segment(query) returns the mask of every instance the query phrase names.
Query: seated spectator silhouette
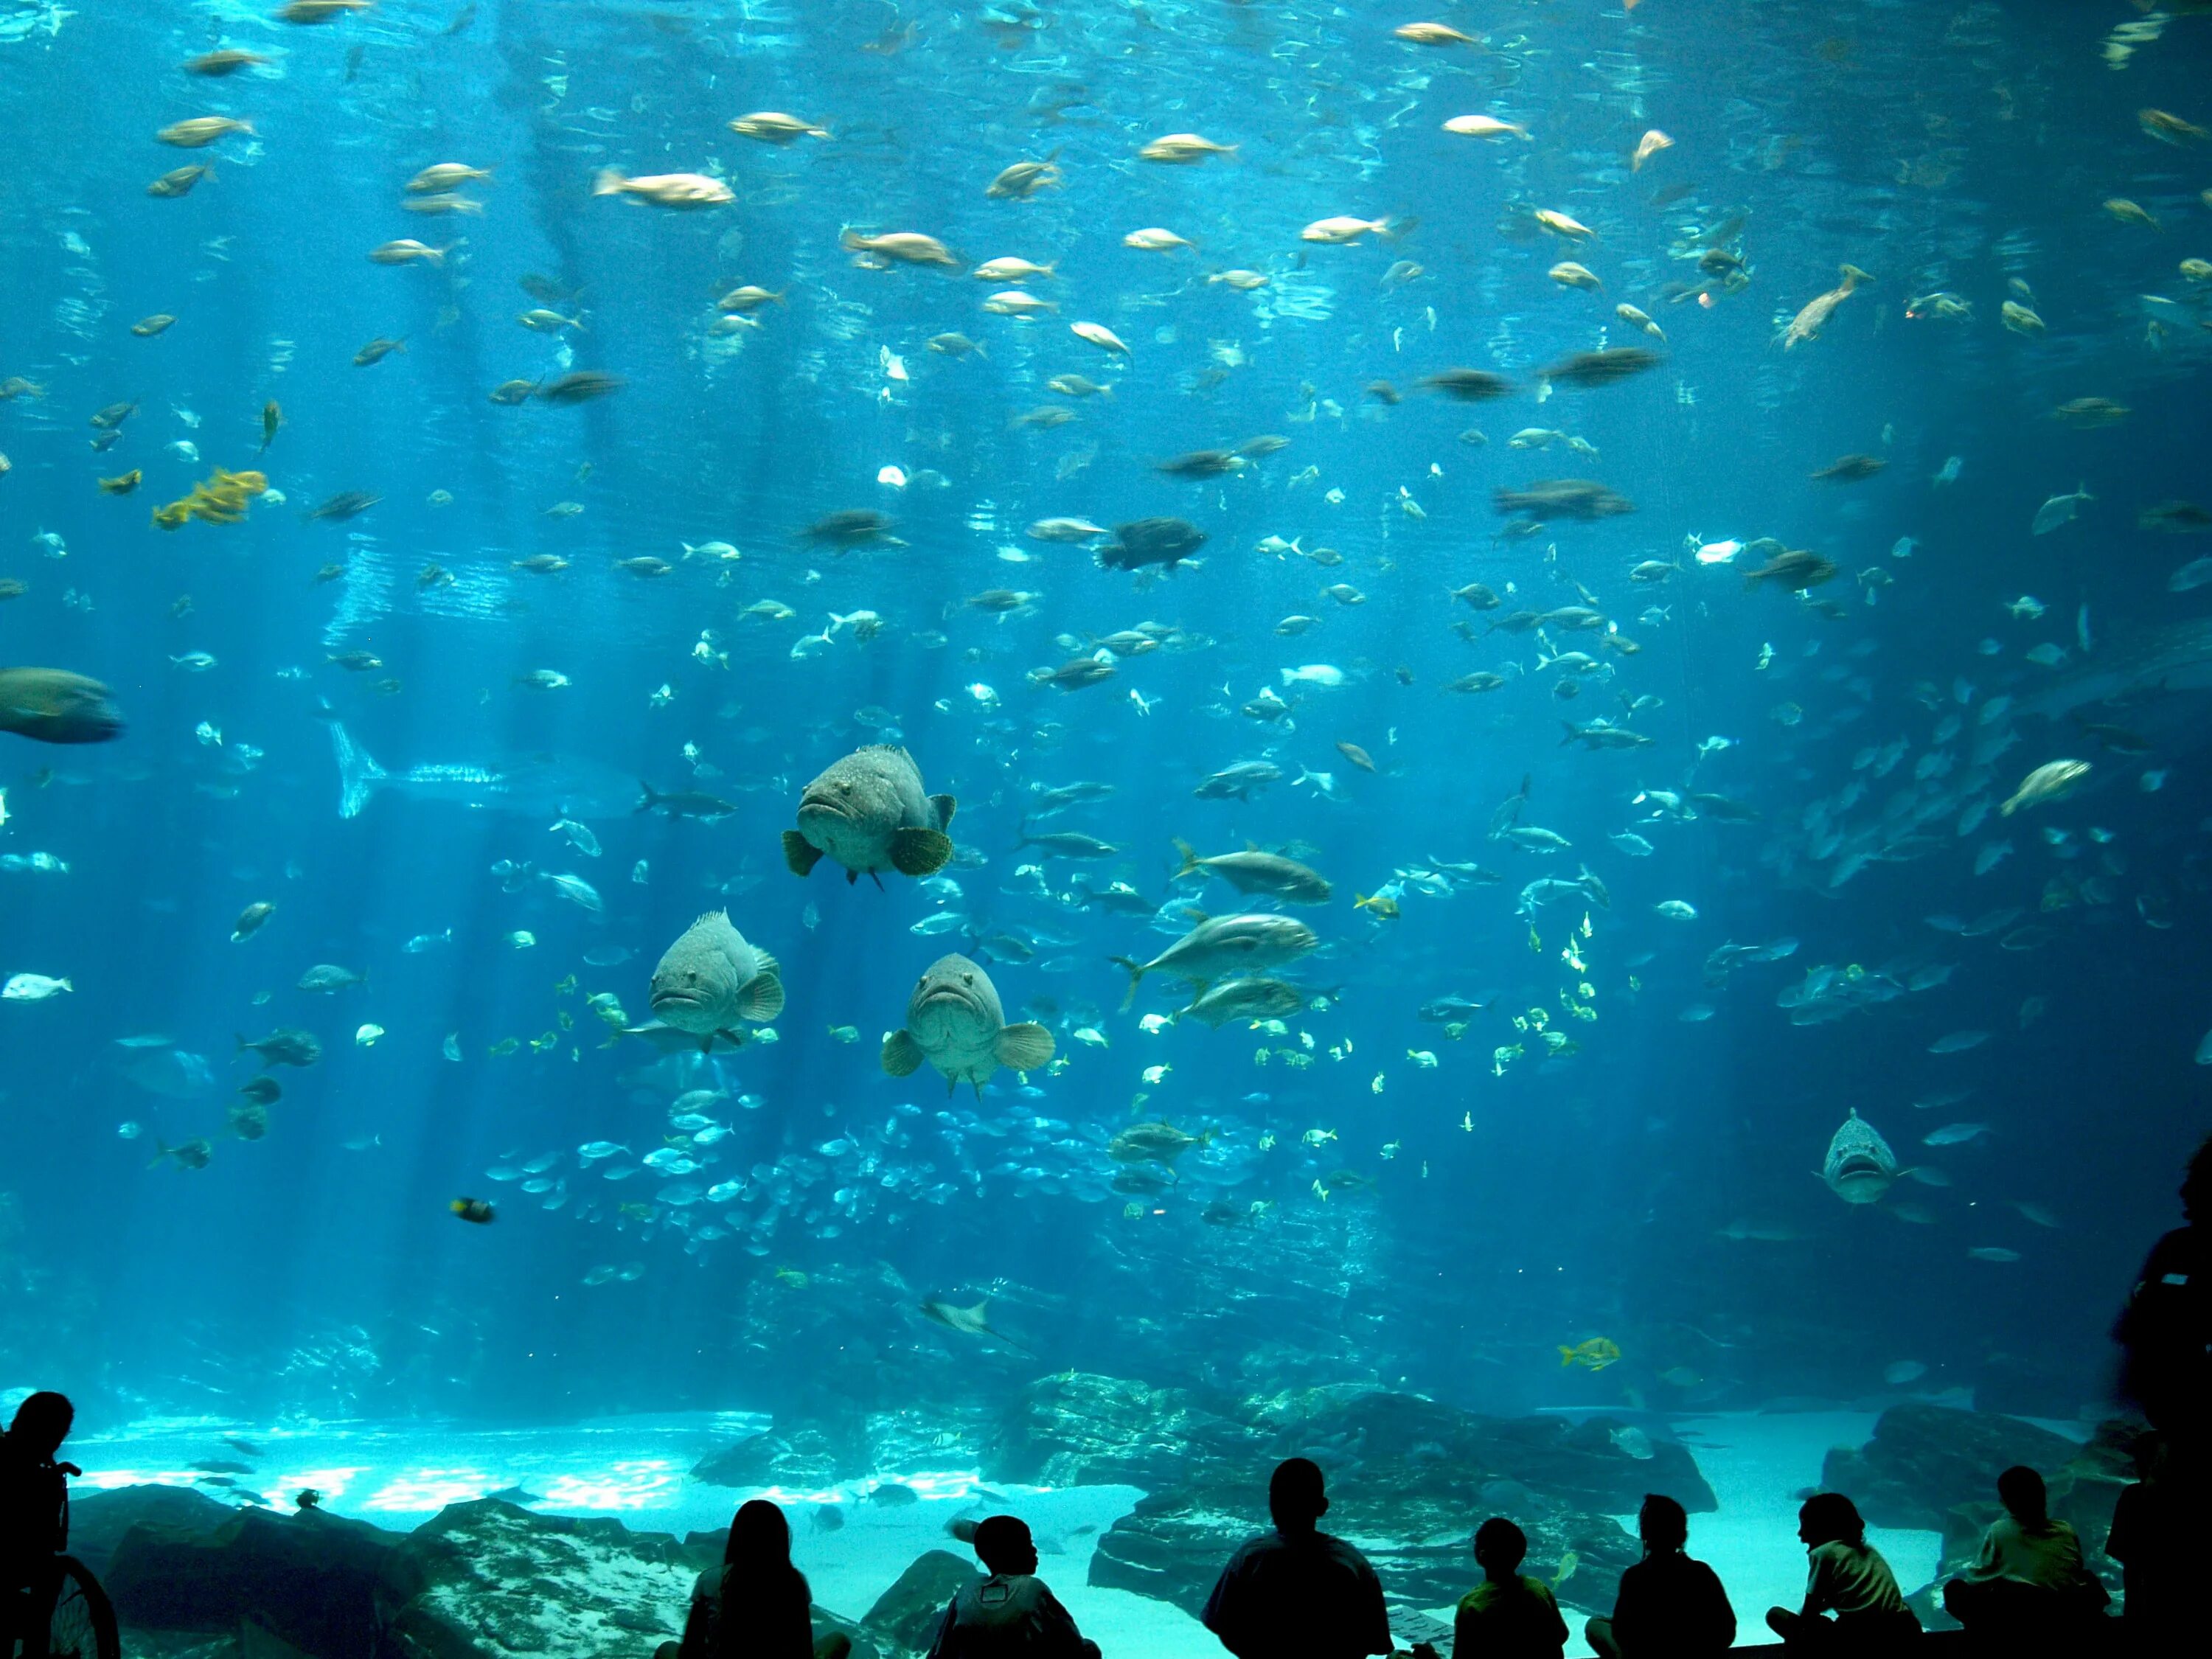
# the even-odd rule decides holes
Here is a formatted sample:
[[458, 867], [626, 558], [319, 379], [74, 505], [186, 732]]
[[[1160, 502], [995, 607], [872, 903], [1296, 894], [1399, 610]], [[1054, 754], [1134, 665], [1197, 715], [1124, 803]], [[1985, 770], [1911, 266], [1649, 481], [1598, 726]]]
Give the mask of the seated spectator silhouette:
[[1670, 1497], [1646, 1495], [1638, 1517], [1644, 1556], [1623, 1573], [1612, 1617], [1590, 1619], [1586, 1626], [1586, 1638], [1600, 1659], [1717, 1659], [1734, 1644], [1736, 1618], [1721, 1581], [1710, 1566], [1686, 1556], [1687, 1518], [1684, 1507]]
[[2139, 1437], [2134, 1449], [2138, 1480], [2121, 1492], [2104, 1550], [2123, 1565], [2127, 1647], [2136, 1653], [2183, 1646], [2187, 1632], [2198, 1628], [2197, 1577], [2212, 1551], [2212, 1513], [2208, 1513], [2202, 1488], [2173, 1458], [2168, 1436], [2154, 1430]]
[[2150, 1424], [2168, 1436], [2166, 1456], [2193, 1480], [2205, 1478], [2212, 1441], [2212, 1261], [2208, 1261], [2207, 1237], [2197, 1212], [2212, 1204], [2212, 1138], [2208, 1138], [2190, 1159], [2179, 1190], [2186, 1225], [2164, 1234], [2153, 1246], [2112, 1334], [2123, 1348], [2122, 1394], [2141, 1406]]
[[1550, 1588], [1543, 1580], [1518, 1573], [1528, 1545], [1524, 1531], [1507, 1518], [1493, 1517], [1483, 1522], [1474, 1535], [1474, 1554], [1486, 1578], [1458, 1603], [1454, 1628], [1454, 1659], [1560, 1659], [1569, 1633]]
[[28, 1395], [17, 1408], [9, 1428], [0, 1437], [0, 1653], [13, 1651], [13, 1638], [21, 1634], [27, 1639], [27, 1656], [46, 1652], [46, 1615], [61, 1584], [55, 1558], [66, 1549], [69, 1538], [67, 1478], [82, 1474], [75, 1464], [57, 1461], [57, 1454], [73, 1425], [74, 1408], [62, 1394], [44, 1390]]
[[1801, 1506], [1798, 1535], [1807, 1547], [1810, 1571], [1802, 1608], [1796, 1613], [1776, 1606], [1765, 1615], [1768, 1626], [1789, 1647], [1850, 1653], [1881, 1652], [1902, 1645], [1922, 1634], [1918, 1620], [1906, 1604], [1887, 1560], [1864, 1540], [1864, 1522], [1852, 1502], [1841, 1493], [1817, 1493]]
[[1275, 1529], [1241, 1546], [1224, 1569], [1203, 1609], [1200, 1619], [1237, 1659], [1364, 1659], [1364, 1656], [1391, 1654], [1394, 1646], [1380, 1583], [1368, 1560], [1353, 1546], [1318, 1530], [1317, 1522], [1328, 1509], [1322, 1470], [1310, 1460], [1293, 1457], [1277, 1467], [1270, 1481], [1269, 1506]]
[[1037, 1575], [1038, 1556], [1029, 1527], [1016, 1516], [1001, 1515], [987, 1517], [976, 1526], [972, 1543], [989, 1577], [960, 1589], [948, 1607], [929, 1652], [929, 1659], [999, 1659], [1000, 1656], [1021, 1656], [1023, 1659], [1099, 1659], [1098, 1645], [1082, 1638], [1073, 1617]]
[[722, 1567], [702, 1573], [696, 1583], [678, 1653], [684, 1659], [812, 1659], [814, 1650], [809, 1583], [791, 1561], [791, 1535], [785, 1515], [775, 1503], [757, 1498], [741, 1505], [733, 1516]]
[[2045, 1484], [2036, 1469], [2015, 1465], [1999, 1475], [1996, 1490], [2006, 1513], [1985, 1529], [1977, 1561], [1943, 1587], [1944, 1608], [1971, 1632], [1990, 1638], [2008, 1649], [2057, 1639], [2080, 1639], [2089, 1620], [2099, 1616], [2109, 1598], [2102, 1585], [2087, 1568], [2079, 1539], [2070, 1524], [2048, 1516]]

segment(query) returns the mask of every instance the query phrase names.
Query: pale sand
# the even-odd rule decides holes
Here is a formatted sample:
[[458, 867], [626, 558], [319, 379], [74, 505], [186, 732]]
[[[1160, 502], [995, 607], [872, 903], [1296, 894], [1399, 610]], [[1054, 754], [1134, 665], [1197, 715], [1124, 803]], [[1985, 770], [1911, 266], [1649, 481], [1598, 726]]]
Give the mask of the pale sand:
[[[517, 1485], [544, 1498], [545, 1512], [616, 1515], [634, 1528], [683, 1532], [724, 1526], [742, 1493], [693, 1482], [685, 1474], [708, 1435], [732, 1436], [761, 1421], [738, 1414], [610, 1419], [553, 1429], [495, 1430], [411, 1424], [350, 1424], [270, 1431], [210, 1421], [148, 1423], [71, 1442], [72, 1454], [88, 1471], [78, 1491], [147, 1481], [189, 1485], [191, 1461], [238, 1456], [217, 1437], [233, 1429], [261, 1448], [257, 1473], [239, 1481], [282, 1505], [303, 1485], [319, 1487], [331, 1510], [404, 1530], [447, 1504]], [[1805, 1557], [1795, 1534], [1798, 1490], [1816, 1485], [1827, 1448], [1863, 1443], [1872, 1431], [1873, 1413], [1840, 1412], [1682, 1418], [1677, 1426], [1722, 1504], [1718, 1513], [1692, 1516], [1692, 1551], [1723, 1575], [1747, 1642], [1762, 1638], [1761, 1617], [1769, 1604], [1796, 1605], [1802, 1591]], [[857, 1620], [915, 1557], [931, 1547], [968, 1553], [945, 1532], [948, 1520], [1001, 1507], [973, 1496], [973, 1470], [884, 1472], [924, 1493], [921, 1502], [888, 1507], [866, 1500], [863, 1486], [821, 1493], [771, 1492], [791, 1509], [797, 1559], [821, 1605]], [[1006, 1509], [1027, 1519], [1042, 1545], [1042, 1571], [1085, 1630], [1111, 1656], [1214, 1656], [1221, 1651], [1194, 1619], [1163, 1601], [1086, 1584], [1094, 1542], [1141, 1494], [1125, 1486], [1048, 1491], [1000, 1486]], [[1940, 1537], [1933, 1532], [1875, 1529], [1869, 1534], [1908, 1592], [1934, 1577]], [[813, 1504], [839, 1499], [845, 1525], [826, 1532], [812, 1522]], [[1570, 1612], [1579, 1654], [1582, 1612]]]

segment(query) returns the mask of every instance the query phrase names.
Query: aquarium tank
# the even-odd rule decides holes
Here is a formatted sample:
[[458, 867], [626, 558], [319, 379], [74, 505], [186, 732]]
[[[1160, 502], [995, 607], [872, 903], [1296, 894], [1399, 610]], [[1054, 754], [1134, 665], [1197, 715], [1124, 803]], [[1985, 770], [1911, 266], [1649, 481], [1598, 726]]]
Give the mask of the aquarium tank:
[[418, 1651], [645, 1654], [676, 1637], [739, 1501], [780, 1504], [825, 1633], [893, 1658], [927, 1649], [985, 1515], [1027, 1520], [1054, 1594], [1112, 1654], [1215, 1651], [1197, 1615], [1286, 1456], [1322, 1467], [1335, 1530], [1375, 1562], [1401, 1645], [1448, 1637], [1480, 1521], [1514, 1518], [1573, 1627], [1611, 1607], [1645, 1492], [1677, 1497], [1745, 1624], [1802, 1594], [1802, 1497], [1845, 1491], [1927, 1620], [2013, 1462], [2040, 1468], [2098, 1571], [2130, 1421], [2110, 1331], [2205, 1129], [2212, 522], [2203, 396], [2212, 345], [2212, 22], [2196, 0], [1438, 0], [1427, 9], [1345, 0], [0, 0], [0, 119], [11, 137], [0, 339], [0, 1408], [46, 1389], [72, 1399], [77, 1548], [149, 1653], [255, 1622], [318, 1658], [343, 1646], [238, 1567], [182, 1583], [162, 1538], [238, 1560], [316, 1526], [389, 1560], [326, 1565]]

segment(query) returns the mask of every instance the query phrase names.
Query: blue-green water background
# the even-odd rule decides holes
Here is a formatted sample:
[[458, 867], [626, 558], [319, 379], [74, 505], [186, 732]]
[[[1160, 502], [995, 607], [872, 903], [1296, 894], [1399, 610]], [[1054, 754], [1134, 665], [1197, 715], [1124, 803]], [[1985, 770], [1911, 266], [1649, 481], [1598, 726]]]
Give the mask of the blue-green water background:
[[[1902, 1359], [1924, 1385], [2058, 1413], [2101, 1387], [2104, 1326], [2203, 1121], [2201, 698], [2179, 691], [2110, 716], [2148, 738], [2146, 757], [2100, 754], [2091, 789], [2006, 829], [2018, 849], [1992, 874], [1970, 862], [1995, 830], [1838, 887], [1770, 853], [1866, 746], [1905, 737], [1917, 757], [1958, 681], [2027, 702], [2057, 676], [2022, 660], [2032, 644], [2066, 646], [2079, 671], [2200, 616], [2201, 595], [2170, 592], [2192, 546], [2132, 527], [2140, 507], [2202, 489], [2201, 329], [2149, 342], [2146, 292], [2192, 303], [2174, 261], [2208, 249], [2206, 151], [2153, 143], [2143, 106], [2199, 117], [2205, 34], [2180, 18], [2119, 71], [2098, 45], [2123, 6], [1483, 8], [1488, 55], [1425, 52], [1393, 40], [1388, 9], [1306, 4], [921, 9], [896, 53], [887, 7], [385, 6], [322, 30], [223, 8], [91, 9], [0, 46], [0, 129], [10, 134], [0, 365], [49, 389], [0, 406], [0, 571], [31, 585], [0, 612], [0, 658], [94, 673], [116, 688], [125, 738], [54, 752], [5, 738], [1, 853], [51, 852], [68, 872], [0, 872], [0, 971], [68, 975], [74, 994], [0, 1011], [0, 1385], [59, 1386], [120, 1418], [137, 1413], [595, 1414], [965, 1400], [1065, 1365], [1235, 1388], [1376, 1376], [1490, 1409], [1555, 1403], [1753, 1404], [1881, 1392]], [[1117, 793], [1048, 825], [1103, 836], [1156, 902], [1173, 850], [1310, 842], [1336, 902], [1309, 916], [1330, 947], [1302, 975], [1342, 1000], [1307, 1021], [1310, 1070], [1255, 1067], [1256, 1037], [1118, 1013], [1113, 953], [1154, 954], [1143, 918], [1009, 895], [1026, 790], [1079, 777]], [[933, 788], [958, 796], [979, 929], [1033, 927], [1061, 941], [994, 966], [1008, 1005], [1054, 1022], [1069, 1065], [1025, 1097], [1003, 1074], [951, 1136], [928, 1075], [884, 1078], [874, 1060], [914, 975], [957, 939], [909, 932], [938, 907], [907, 881], [802, 884], [781, 868], [797, 787], [890, 713]], [[617, 1200], [650, 1201], [653, 1174], [611, 1190], [574, 1150], [656, 1142], [672, 1089], [624, 1081], [647, 1053], [599, 1048], [582, 996], [612, 990], [634, 1013], [655, 956], [713, 905], [781, 957], [781, 1040], [722, 1062], [734, 1133], [703, 1180], [748, 1181], [732, 1238], [622, 1220]], [[552, 750], [674, 787], [706, 757], [735, 815], [592, 818], [604, 856], [575, 858], [549, 818], [386, 797], [341, 821], [326, 714], [392, 766]], [[1575, 704], [1534, 673], [1486, 697], [1436, 689], [1473, 669], [1535, 663], [1528, 638], [1450, 633], [1449, 589], [1511, 582], [1544, 607], [1586, 583], [1644, 648]], [[1062, 311], [1035, 326], [985, 316], [964, 274], [853, 269], [839, 228], [925, 228], [972, 260], [1056, 258]], [[1514, 896], [1583, 860], [1603, 875], [1587, 948], [1598, 1019], [1492, 1075], [1514, 1012], [1558, 1012], [1569, 910], [1546, 913], [1533, 954]], [[1183, 514], [1209, 532], [1203, 564], [1146, 590], [1021, 527], [1049, 514]], [[1836, 559], [1841, 621], [1711, 571], [1631, 586], [1686, 535], [1774, 536]], [[1845, 1207], [1814, 1178], [1829, 1135], [1856, 1108], [1901, 1160], [1941, 1164], [1927, 1225]], [[581, 292], [574, 365], [628, 382], [581, 409], [495, 406], [489, 386], [562, 367], [555, 342], [516, 326], [526, 271]], [[1958, 962], [1948, 985], [1832, 1024], [1797, 1028], [1776, 997], [1817, 964]], [[328, 1057], [291, 1073], [266, 1140], [222, 1135], [234, 1035], [300, 1024]], [[1923, 918], [2013, 906], [2100, 855], [2086, 831], [2109, 830], [2113, 898], [2045, 916], [2040, 950], [1931, 930]], [[1215, 1128], [1182, 1184], [1126, 1216], [1103, 1139], [1139, 1115]], [[1500, 541], [1496, 486], [1587, 471], [1638, 503], [1634, 516]], [[1655, 298], [1680, 229], [1747, 214], [1753, 283], [1706, 310]], [[1533, 401], [1533, 370], [1601, 341], [1633, 343], [1610, 301], [1643, 305], [1668, 330], [1662, 368], [1620, 386]], [[212, 466], [254, 464], [270, 398], [287, 422], [263, 460], [284, 505], [165, 535], [146, 521]], [[1065, 659], [1054, 635], [1104, 635], [1147, 618], [1211, 638], [1128, 660], [1113, 682], [1064, 695], [1024, 678]], [[1066, 371], [1108, 377], [1063, 328], [1104, 321], [1131, 344], [1111, 399], [1049, 431], [1009, 425]], [[667, 215], [589, 193], [599, 167], [727, 170], [731, 207]], [[1678, 787], [1710, 734], [1736, 745], [1697, 765], [1760, 822], [1632, 823], [1639, 787]], [[1504, 877], [1389, 921], [1351, 897], [1428, 860], [1477, 860]], [[461, 158], [494, 170], [483, 218], [420, 220], [397, 210], [418, 167]], [[118, 1073], [137, 1032], [209, 1057], [220, 1085], [202, 1098], [149, 1096]], [[1462, 362], [1515, 378], [1511, 403], [1462, 408], [1429, 397], [1385, 408], [1361, 392]], [[1819, 341], [1784, 354], [1779, 323], [1846, 260], [1873, 271]], [[1304, 695], [1294, 732], [1235, 713], [1282, 668], [1342, 665], [1352, 683]], [[1241, 477], [1188, 484], [1150, 464], [1279, 431], [1293, 444]], [[1559, 746], [1559, 719], [1663, 698], [1629, 755]], [[833, 557], [797, 532], [856, 506], [894, 514], [907, 546]], [[996, 1289], [995, 1317], [1036, 1359], [962, 1342], [915, 1311]], [[1571, 837], [1547, 860], [1485, 839], [1492, 808], [1533, 775], [1529, 817]], [[1995, 772], [2008, 793], [2083, 739], [2027, 712]], [[787, 291], [740, 346], [708, 343], [712, 299], [741, 281]], [[1309, 247], [1300, 228], [1328, 213], [1418, 216], [1394, 246]], [[253, 119], [258, 136], [186, 155], [152, 142], [163, 123], [211, 111]], [[281, 73], [196, 81], [175, 65], [221, 38], [282, 53]], [[1208, 771], [1271, 751], [1288, 775], [1248, 804], [1192, 796]], [[605, 896], [592, 917], [538, 885], [502, 890], [501, 858], [577, 872]], [[1067, 182], [1026, 204], [982, 187], [1008, 161], [1054, 152]], [[1234, 161], [1154, 168], [1132, 158], [1162, 131], [1241, 146]], [[1791, 959], [1700, 984], [1723, 941], [1796, 937]], [[483, 1172], [562, 1152], [559, 1212]], [[468, 243], [442, 271], [368, 263], [392, 236]], [[773, 150], [723, 124], [787, 108], [829, 127]], [[872, 608], [886, 631], [793, 661], [793, 641]], [[2052, 537], [2027, 533], [2037, 504], [2084, 479], [2099, 499]], [[1443, 118], [1494, 110], [1532, 128], [1501, 148], [1450, 137]], [[368, 970], [371, 986], [326, 1000], [290, 988], [318, 962]], [[1491, 1000], [1456, 1042], [1415, 1017], [1445, 994]], [[1510, 449], [1520, 425], [1559, 426], [1602, 461]], [[2048, 335], [1998, 327], [2008, 276], [2031, 283]], [[383, 496], [351, 524], [302, 523], [304, 507], [343, 489]], [[1907, 319], [1913, 295], [1949, 289], [1974, 302], [1966, 325]], [[2048, 416], [2094, 393], [2134, 411], [2083, 434]], [[148, 1170], [155, 1139], [215, 1141], [209, 1168]], [[1342, 550], [1325, 570], [1253, 550], [1269, 534]], [[744, 550], [726, 586], [679, 544], [723, 537]], [[396, 696], [325, 664], [372, 649], [403, 683]], [[137, 399], [121, 443], [85, 449], [87, 416]], [[989, 586], [1044, 595], [1005, 621], [963, 606]], [[1563, 256], [1599, 270], [1607, 292], [1563, 292], [1543, 272]], [[1563, 249], [1529, 225], [1552, 206], [1598, 231]], [[181, 201], [145, 181], [180, 161], [217, 173]], [[1848, 452], [1885, 456], [1879, 477], [1807, 482]], [[1605, 1336], [1624, 1358], [1563, 1370], [1558, 1347]], [[1121, 234], [1165, 225], [1200, 252], [1139, 253]], [[1940, 1122], [1985, 1122], [1990, 1136], [1923, 1154]], [[1255, 265], [1279, 279], [1248, 296], [1202, 276]], [[2099, 208], [2142, 201], [2166, 231], [2131, 231]], [[1675, 139], [1642, 173], [1626, 155], [1650, 127]], [[1236, 1227], [1200, 1218], [1207, 1202], [1273, 1209]], [[1315, 1198], [1310, 1183], [1347, 1167], [1374, 1187]], [[456, 1195], [501, 1205], [489, 1228], [447, 1213]], [[1341, 802], [1291, 786], [1301, 766], [1334, 775]], [[574, 568], [550, 581], [508, 562], [556, 551]], [[280, 908], [234, 946], [233, 921], [256, 899]], [[947, 329], [988, 357], [942, 357], [923, 341]], [[489, 1056], [576, 1019], [550, 1052]], [[652, 554], [675, 574], [641, 582], [614, 559]], [[350, 356], [376, 336], [408, 348], [369, 368]], [[741, 617], [763, 596], [799, 613], [787, 624]], [[1621, 857], [1604, 839], [1638, 827], [1658, 847]], [[2145, 927], [2136, 899], [2154, 884], [2172, 927]], [[556, 667], [569, 689], [538, 694], [515, 675]], [[156, 311], [179, 322], [157, 339], [126, 332]]]

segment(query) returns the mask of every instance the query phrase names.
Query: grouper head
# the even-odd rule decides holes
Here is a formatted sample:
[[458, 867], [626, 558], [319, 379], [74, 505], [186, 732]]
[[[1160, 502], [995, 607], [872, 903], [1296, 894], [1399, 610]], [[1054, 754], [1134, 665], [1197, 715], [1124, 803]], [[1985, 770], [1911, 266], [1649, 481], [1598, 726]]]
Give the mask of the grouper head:
[[1853, 1109], [1831, 1142], [1821, 1173], [1822, 1179], [1838, 1196], [1850, 1204], [1870, 1204], [1879, 1201], [1901, 1173], [1888, 1144]]
[[708, 922], [720, 921], [726, 931], [727, 921], [719, 915], [702, 919], [665, 952], [652, 977], [648, 1000], [653, 1014], [670, 1026], [695, 1034], [710, 1033], [731, 1024], [742, 987], [736, 962], [720, 945]]
[[927, 1050], [937, 1050], [957, 1040], [994, 1034], [1005, 1021], [1000, 996], [988, 974], [971, 960], [955, 952], [938, 960], [921, 975], [910, 999], [907, 1027]]

